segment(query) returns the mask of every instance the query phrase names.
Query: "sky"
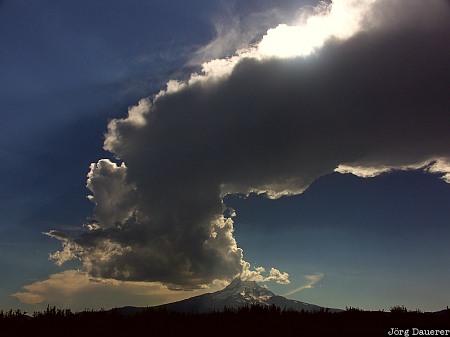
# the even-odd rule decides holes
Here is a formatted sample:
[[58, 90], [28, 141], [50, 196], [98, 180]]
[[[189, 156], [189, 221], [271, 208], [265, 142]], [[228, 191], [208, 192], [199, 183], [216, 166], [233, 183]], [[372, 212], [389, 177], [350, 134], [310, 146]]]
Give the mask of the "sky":
[[0, 1], [0, 152], [2, 159], [0, 166], [0, 310], [19, 309], [31, 312], [53, 305], [74, 310], [157, 305], [221, 289], [236, 277], [259, 282], [277, 294], [325, 307], [385, 310], [400, 304], [412, 310], [438, 311], [450, 304], [450, 138], [449, 128], [450, 30], [450, 4], [444, 0], [410, 0], [260, 1], [182, 0], [154, 1], [16, 1]]

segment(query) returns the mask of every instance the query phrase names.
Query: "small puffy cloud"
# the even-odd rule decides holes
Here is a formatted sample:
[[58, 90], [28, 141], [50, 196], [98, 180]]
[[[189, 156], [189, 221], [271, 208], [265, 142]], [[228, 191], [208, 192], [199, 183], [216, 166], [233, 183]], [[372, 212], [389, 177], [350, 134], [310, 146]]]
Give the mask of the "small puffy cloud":
[[290, 282], [288, 278], [289, 278], [289, 275], [285, 272], [281, 272], [277, 269], [273, 268], [271, 268], [269, 274], [269, 276], [265, 279], [268, 281], [276, 281], [277, 283], [284, 284], [289, 284]]
[[[91, 165], [87, 185], [93, 194], [89, 197], [94, 204], [94, 222], [78, 237], [53, 236], [63, 241], [63, 250], [52, 255], [60, 264], [70, 258], [79, 258], [91, 276], [121, 280], [161, 282], [172, 288], [198, 288], [217, 280], [230, 280], [238, 275], [287, 282], [287, 274], [272, 269], [266, 277], [261, 276], [263, 269], [250, 272], [242, 250], [235, 241], [233, 219], [223, 216], [227, 210], [222, 198], [229, 193], [263, 193], [271, 198], [302, 193], [315, 179], [335, 171], [368, 177], [392, 170], [419, 169], [442, 174], [445, 181], [449, 182], [450, 134], [448, 130], [448, 89], [450, 10], [446, 1], [396, 0], [357, 1], [341, 0], [328, 4], [322, 4], [294, 28], [279, 25], [267, 34], [262, 41], [227, 58], [204, 62], [202, 72], [193, 75], [185, 82], [173, 81], [152, 99], [141, 100], [137, 106], [129, 109], [127, 117], [110, 121], [103, 146], [123, 163], [119, 165], [105, 159]], [[279, 43], [277, 50], [308, 45], [306, 53], [303, 48], [285, 55], [264, 51], [263, 45], [272, 39]], [[325, 24], [318, 37], [314, 35], [319, 21]], [[298, 34], [297, 29], [307, 33]]]
[[176, 301], [209, 292], [221, 289], [223, 285], [219, 283], [213, 283], [210, 287], [192, 291], [171, 290], [160, 283], [154, 282], [139, 282], [119, 281], [111, 279], [96, 279], [91, 277], [85, 272], [74, 270], [67, 270], [60, 273], [50, 275], [48, 279], [41, 281], [37, 281], [31, 284], [24, 286], [23, 290], [12, 295], [18, 299], [23, 304], [34, 310], [43, 310], [48, 304], [63, 308], [70, 308], [76, 311], [80, 311], [87, 308], [97, 310], [101, 308], [109, 309], [114, 307], [126, 305], [137, 306], [151, 306]]
[[247, 281], [266, 282], [274, 281], [280, 284], [290, 284], [289, 278], [289, 274], [285, 272], [281, 272], [277, 269], [271, 268], [268, 275], [264, 277], [264, 274], [266, 271], [264, 267], [256, 267], [252, 269], [249, 263], [245, 262], [244, 268], [241, 274], [240, 273], [240, 278]]

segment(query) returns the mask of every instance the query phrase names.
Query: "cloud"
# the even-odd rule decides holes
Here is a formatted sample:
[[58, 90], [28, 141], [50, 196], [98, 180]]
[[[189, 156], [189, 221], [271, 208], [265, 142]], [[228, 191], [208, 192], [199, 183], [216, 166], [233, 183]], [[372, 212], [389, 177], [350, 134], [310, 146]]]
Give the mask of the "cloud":
[[244, 280], [260, 282], [266, 282], [275, 281], [280, 284], [290, 284], [289, 277], [289, 273], [281, 272], [277, 269], [271, 268], [267, 277], [263, 275], [266, 271], [264, 267], [257, 267], [252, 270], [250, 264], [246, 261], [243, 272], [241, 273], [240, 278]]
[[[249, 13], [245, 3], [226, 2], [222, 2], [220, 13], [211, 18], [211, 24], [214, 29], [214, 35], [210, 42], [196, 51], [189, 62], [192, 65], [198, 65], [214, 59], [221, 59], [227, 56], [232, 56], [239, 50], [247, 49], [250, 45], [258, 43], [267, 32], [267, 27], [273, 27], [279, 24], [279, 22], [292, 22], [296, 19], [298, 8], [293, 9], [291, 5], [287, 2], [283, 3], [283, 7], [279, 7], [276, 3], [264, 4], [260, 7], [266, 7], [262, 10], [253, 10]], [[310, 6], [305, 5], [300, 9], [303, 14], [311, 9]], [[298, 2], [295, 2], [295, 6], [298, 6]]]
[[[135, 187], [127, 183], [127, 167], [123, 162], [120, 166], [108, 160], [101, 160], [95, 164], [91, 164], [86, 186], [93, 194], [88, 196], [88, 199], [95, 204], [94, 212], [96, 216], [96, 220], [101, 223], [104, 227], [114, 227], [115, 224], [119, 224], [124, 222], [128, 219], [133, 216], [135, 200], [134, 202]], [[132, 108], [129, 113], [131, 120], [133, 117], [132, 112]]]
[[283, 296], [289, 296], [301, 291], [305, 289], [309, 289], [311, 288], [322, 279], [323, 279], [324, 275], [323, 273], [317, 273], [319, 274], [310, 275], [306, 275], [305, 278], [308, 281], [305, 284], [295, 289], [284, 294]]
[[210, 42], [196, 51], [190, 63], [195, 64], [203, 63], [203, 62], [222, 57], [225, 55], [232, 55], [237, 50], [248, 46], [256, 33], [251, 29], [247, 30], [243, 29], [243, 23], [239, 15], [236, 14], [232, 4], [228, 3], [222, 3], [223, 10], [221, 11], [220, 15], [211, 20], [215, 31], [215, 36]]
[[[370, 1], [357, 8], [350, 18], [344, 9], [356, 3], [351, 0], [340, 0], [330, 6], [322, 4], [309, 20], [302, 20], [297, 24], [309, 33], [308, 25], [326, 21], [328, 29], [310, 41], [301, 34], [289, 34], [277, 48], [283, 50], [293, 44], [310, 45], [288, 54], [263, 52], [258, 44], [227, 58], [204, 63], [202, 73], [192, 75], [186, 82], [170, 81], [166, 89], [152, 97], [141, 100], [136, 107], [130, 108], [128, 117], [109, 122], [104, 146], [121, 164], [105, 159], [91, 165], [87, 186], [93, 194], [88, 198], [95, 203], [94, 216], [97, 222], [76, 238], [62, 238], [64, 249], [51, 256], [60, 263], [70, 258], [80, 258], [87, 273], [95, 277], [134, 281], [158, 281], [174, 288], [196, 288], [217, 280], [228, 280], [250, 269], [233, 235], [234, 225], [232, 217], [225, 217], [224, 195], [235, 193], [263, 193], [272, 198], [301, 193], [317, 178], [335, 171], [368, 177], [392, 170], [419, 168], [449, 177], [448, 89], [450, 10], [445, 1]], [[287, 26], [279, 26], [266, 35], [268, 39], [283, 33]], [[269, 276], [282, 282], [287, 273], [273, 271]], [[351, 26], [337, 29], [350, 22]]]
[[373, 0], [359, 1], [352, 0], [340, 1], [334, 1], [332, 5], [321, 1], [314, 11], [300, 16], [299, 21], [291, 25], [281, 24], [275, 28], [269, 29], [258, 46], [258, 51], [263, 55], [267, 56], [290, 57], [295, 57], [309, 54], [322, 47], [325, 42], [331, 38], [346, 39], [362, 29], [363, 24], [368, 24], [368, 18], [367, 13], [375, 1]]
[[28, 305], [35, 310], [43, 310], [48, 304], [63, 308], [70, 308], [76, 311], [80, 311], [87, 308], [97, 310], [101, 308], [110, 308], [124, 305], [125, 304], [135, 306], [151, 306], [180, 300], [205, 293], [218, 290], [222, 288], [223, 284], [218, 283], [212, 284], [210, 288], [205, 288], [193, 291], [175, 291], [170, 289], [158, 282], [139, 282], [119, 281], [111, 279], [96, 279], [91, 277], [85, 272], [74, 270], [67, 270], [60, 273], [50, 275], [48, 279], [41, 281], [37, 281], [23, 287], [23, 291], [12, 294], [22, 303]]
[[442, 176], [441, 177], [445, 182], [450, 183], [450, 160], [447, 156], [447, 158], [440, 158], [434, 161], [424, 168], [425, 170], [431, 173], [441, 174]]
[[394, 170], [422, 170], [427, 172], [434, 173], [441, 175], [441, 179], [450, 184], [450, 164], [448, 158], [440, 157], [433, 160], [428, 159], [423, 162], [419, 162], [412, 164], [403, 165], [395, 166], [387, 166], [383, 165], [375, 166], [369, 166], [367, 167], [355, 165], [351, 166], [343, 165], [339, 165], [334, 171], [344, 174], [349, 173], [361, 177], [365, 178], [374, 177], [383, 173], [390, 172]]

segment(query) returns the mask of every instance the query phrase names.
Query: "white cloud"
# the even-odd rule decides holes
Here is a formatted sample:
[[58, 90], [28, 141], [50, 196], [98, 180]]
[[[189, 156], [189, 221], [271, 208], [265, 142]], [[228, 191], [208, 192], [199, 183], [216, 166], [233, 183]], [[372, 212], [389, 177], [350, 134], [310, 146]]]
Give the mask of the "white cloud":
[[284, 294], [283, 296], [289, 296], [301, 291], [305, 289], [308, 289], [313, 288], [316, 283], [323, 279], [324, 275], [323, 273], [318, 273], [316, 274], [310, 275], [306, 275], [305, 278], [307, 282], [301, 286]]
[[356, 0], [336, 0], [331, 3], [321, 2], [316, 8], [312, 15], [304, 16], [297, 22], [291, 25], [281, 24], [275, 28], [269, 29], [258, 46], [258, 52], [264, 56], [268, 57], [272, 56], [284, 58], [288, 58], [302, 56], [307, 56], [323, 46], [327, 40], [333, 38], [342, 39], [346, 39], [363, 29], [363, 23], [367, 24], [368, 17], [367, 16], [375, 0], [369, 0], [364, 1]]
[[262, 275], [267, 272], [264, 267], [256, 267], [252, 269], [249, 263], [245, 262], [243, 271], [239, 277], [243, 280], [250, 281], [263, 282], [267, 282], [274, 281], [280, 284], [290, 284], [289, 278], [289, 274], [285, 272], [281, 272], [277, 269], [271, 268], [268, 276]]
[[[198, 49], [191, 59], [190, 64], [196, 65], [205, 63], [211, 60], [220, 59], [232, 56], [239, 50], [246, 50], [252, 45], [256, 44], [267, 32], [267, 28], [275, 26], [282, 20], [286, 20], [290, 22], [295, 18], [291, 8], [279, 8], [275, 2], [271, 8], [267, 8], [262, 12], [258, 12], [245, 13], [235, 6], [240, 4], [229, 2], [222, 2], [223, 8], [220, 13], [212, 18], [211, 22], [215, 32], [213, 39], [206, 45]], [[305, 8], [300, 10], [304, 12]]]

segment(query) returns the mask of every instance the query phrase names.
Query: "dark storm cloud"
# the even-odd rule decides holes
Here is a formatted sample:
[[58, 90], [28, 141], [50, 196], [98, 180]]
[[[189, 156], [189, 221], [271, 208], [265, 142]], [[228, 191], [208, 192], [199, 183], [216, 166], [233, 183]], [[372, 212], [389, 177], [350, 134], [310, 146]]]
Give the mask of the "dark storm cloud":
[[60, 255], [81, 258], [88, 271], [95, 276], [121, 279], [159, 281], [175, 286], [194, 287], [249, 271], [233, 236], [233, 221], [223, 217], [226, 207], [221, 200], [228, 193], [266, 193], [271, 197], [300, 193], [314, 180], [341, 167], [354, 172], [372, 170], [373, 174], [389, 169], [419, 168], [438, 162], [441, 172], [448, 171], [450, 135], [448, 128], [448, 84], [450, 64], [450, 12], [445, 2], [395, 1], [380, 1], [369, 14], [375, 24], [346, 40], [331, 39], [319, 50], [307, 57], [281, 58], [242, 58], [228, 76], [199, 76], [196, 80], [159, 94], [152, 100], [142, 100], [139, 105], [130, 109], [128, 118], [111, 121], [104, 147], [125, 163], [119, 166], [105, 159], [92, 166], [87, 186], [92, 190], [98, 224], [76, 239], [63, 239], [66, 249]]

